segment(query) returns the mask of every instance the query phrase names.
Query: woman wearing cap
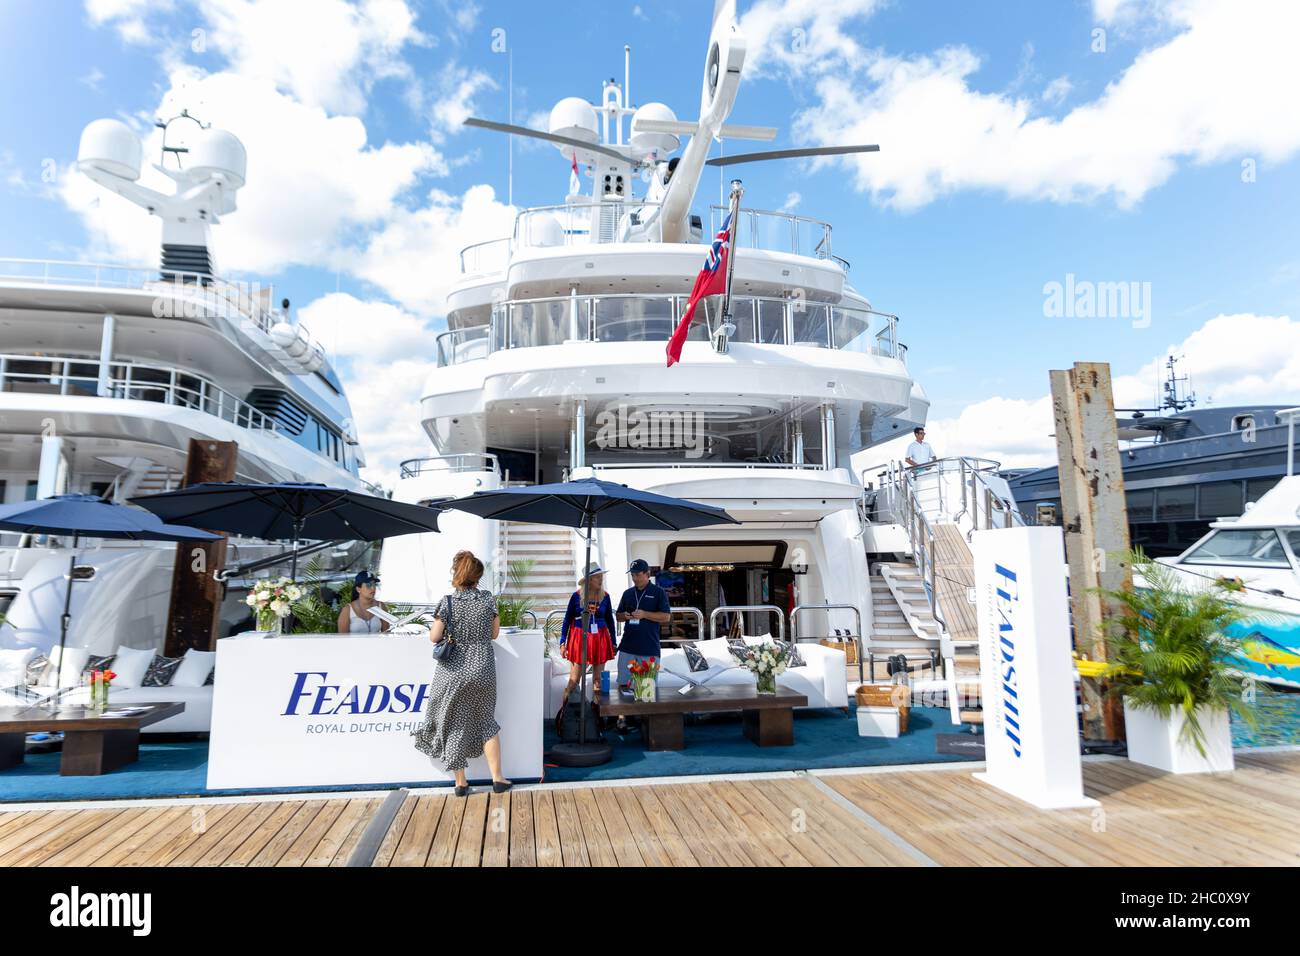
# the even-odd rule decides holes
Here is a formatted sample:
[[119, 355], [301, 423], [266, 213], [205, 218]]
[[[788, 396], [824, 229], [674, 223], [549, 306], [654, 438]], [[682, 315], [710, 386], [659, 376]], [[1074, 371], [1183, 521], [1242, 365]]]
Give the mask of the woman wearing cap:
[[[560, 633], [564, 657], [571, 662], [571, 670], [560, 708], [555, 718], [557, 735], [562, 736], [564, 719], [569, 696], [582, 678], [584, 644], [586, 664], [592, 668], [593, 682], [597, 681], [605, 663], [615, 657], [616, 651], [613, 636], [616, 627], [610, 598], [603, 585], [603, 569], [593, 562], [578, 583], [580, 587], [571, 595]], [[585, 609], [590, 611], [588, 631], [584, 637], [583, 628], [584, 596], [586, 601]]]
[[377, 606], [384, 611], [388, 611], [387, 606], [375, 600], [377, 586], [379, 582], [377, 577], [368, 571], [360, 571], [354, 579], [355, 599], [343, 607], [338, 617], [337, 628], [338, 633], [380, 633], [389, 629], [389, 625], [370, 613], [370, 609]]

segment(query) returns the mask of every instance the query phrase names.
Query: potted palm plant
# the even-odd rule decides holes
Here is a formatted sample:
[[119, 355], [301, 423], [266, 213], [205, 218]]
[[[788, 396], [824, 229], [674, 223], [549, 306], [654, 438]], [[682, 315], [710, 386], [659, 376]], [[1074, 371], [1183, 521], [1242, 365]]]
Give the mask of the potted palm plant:
[[1258, 726], [1254, 681], [1238, 671], [1239, 641], [1224, 633], [1243, 613], [1221, 585], [1207, 580], [1204, 584], [1185, 582], [1177, 572], [1135, 550], [1129, 555], [1137, 584], [1130, 590], [1100, 590], [1114, 601], [1119, 613], [1109, 619], [1106, 639], [1109, 663], [1102, 676], [1110, 683], [1108, 694], [1122, 695], [1129, 759], [1176, 774], [1233, 770], [1230, 713], [1235, 712], [1252, 727]]
[[523, 626], [524, 619], [534, 604], [534, 598], [517, 593], [518, 586], [527, 578], [535, 564], [533, 559], [519, 559], [508, 562], [508, 571], [502, 593], [497, 602], [499, 618], [502, 629], [517, 629]]

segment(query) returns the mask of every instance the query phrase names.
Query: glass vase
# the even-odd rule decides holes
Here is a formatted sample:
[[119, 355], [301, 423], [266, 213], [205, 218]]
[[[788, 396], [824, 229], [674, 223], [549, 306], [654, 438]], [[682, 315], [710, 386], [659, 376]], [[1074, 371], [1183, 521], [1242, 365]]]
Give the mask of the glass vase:
[[102, 713], [108, 706], [108, 692], [109, 684], [101, 679], [92, 679], [90, 683], [90, 694], [89, 698], [91, 710], [98, 713]]
[[634, 695], [634, 699], [639, 702], [654, 702], [656, 699], [656, 681], [652, 678], [645, 677], [641, 678], [634, 678], [632, 682]]
[[259, 631], [264, 631], [276, 634], [282, 633], [283, 619], [271, 609], [267, 609], [259, 610], [257, 614], [257, 626]]
[[777, 684], [775, 674], [756, 674], [756, 692], [760, 695], [775, 695], [777, 691]]

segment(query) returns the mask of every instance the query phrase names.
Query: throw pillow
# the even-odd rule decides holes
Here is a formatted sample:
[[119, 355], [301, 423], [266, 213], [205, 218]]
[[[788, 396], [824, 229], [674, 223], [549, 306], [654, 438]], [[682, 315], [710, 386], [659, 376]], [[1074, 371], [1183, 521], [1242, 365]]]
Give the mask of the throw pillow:
[[684, 642], [682, 645], [690, 671], [695, 673], [702, 672], [709, 670], [709, 663], [702, 652], [697, 648], [694, 642]]
[[49, 685], [57, 684], [65, 689], [79, 686], [81, 674], [89, 658], [89, 649], [78, 647], [67, 647], [61, 650], [55, 646], [50, 652], [51, 666], [43, 677], [42, 683]]
[[26, 670], [26, 683], [30, 686], [36, 686], [43, 683], [43, 679], [49, 668], [50, 664], [49, 657], [43, 654], [37, 654], [28, 664]]
[[0, 687], [7, 688], [25, 685], [27, 681], [27, 672], [30, 664], [36, 653], [35, 647], [22, 649], [0, 649]]
[[90, 655], [82, 672], [82, 677], [88, 680], [93, 670], [111, 670], [116, 654], [108, 655]]
[[742, 659], [748, 654], [749, 647], [744, 641], [728, 641], [728, 647], [734, 657]]
[[169, 685], [184, 657], [169, 658], [161, 655], [155, 655], [152, 662], [147, 669], [143, 680], [140, 686], [145, 687], [165, 687]]
[[119, 646], [113, 668], [117, 675], [114, 681], [114, 688], [122, 687], [137, 688], [143, 686], [143, 681], [156, 655], [153, 650], [148, 649]]
[[215, 669], [213, 669], [208, 675], [205, 681], [203, 686], [210, 686], [214, 685]]
[[175, 672], [170, 682], [171, 687], [197, 687], [202, 686], [205, 679], [212, 673], [215, 663], [216, 651], [202, 651], [191, 649], [180, 659], [181, 663]]

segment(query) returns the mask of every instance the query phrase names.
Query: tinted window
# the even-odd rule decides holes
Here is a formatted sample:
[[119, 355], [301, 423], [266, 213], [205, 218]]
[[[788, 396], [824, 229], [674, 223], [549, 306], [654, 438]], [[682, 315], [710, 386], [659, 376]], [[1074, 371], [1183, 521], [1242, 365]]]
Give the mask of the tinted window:
[[1243, 512], [1242, 485], [1239, 481], [1209, 483], [1200, 487], [1199, 512], [1200, 516], [1212, 520], [1219, 517], [1239, 516]]
[[1271, 529], [1218, 530], [1203, 544], [1190, 553], [1182, 562], [1189, 564], [1214, 564], [1268, 567], [1285, 567], [1289, 565], [1276, 532]]
[[1156, 520], [1172, 520], [1195, 517], [1195, 499], [1196, 491], [1195, 487], [1157, 489]]
[[1126, 492], [1126, 501], [1128, 513], [1130, 520], [1145, 521], [1151, 521], [1153, 517], [1154, 492], [1150, 490], [1140, 490]]

